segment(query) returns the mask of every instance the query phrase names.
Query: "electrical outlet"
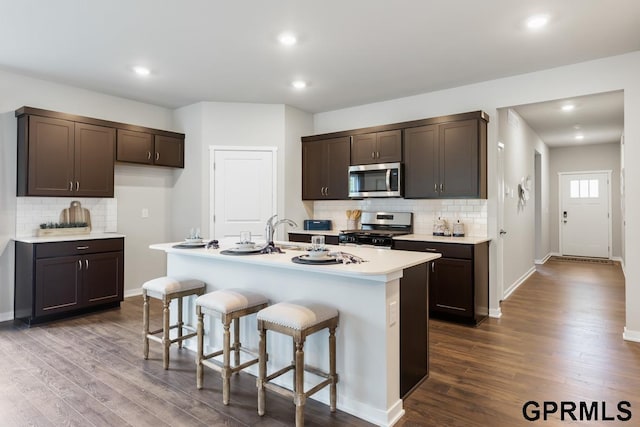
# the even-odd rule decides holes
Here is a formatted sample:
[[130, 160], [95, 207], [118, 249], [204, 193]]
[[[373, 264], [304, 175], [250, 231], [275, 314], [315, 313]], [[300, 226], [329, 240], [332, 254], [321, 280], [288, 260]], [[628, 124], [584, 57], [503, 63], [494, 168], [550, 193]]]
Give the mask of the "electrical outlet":
[[141, 217], [144, 218], [148, 218], [149, 216], [149, 209], [147, 208], [143, 208], [141, 213]]
[[389, 326], [393, 326], [398, 320], [398, 316], [397, 301], [393, 301], [389, 303]]

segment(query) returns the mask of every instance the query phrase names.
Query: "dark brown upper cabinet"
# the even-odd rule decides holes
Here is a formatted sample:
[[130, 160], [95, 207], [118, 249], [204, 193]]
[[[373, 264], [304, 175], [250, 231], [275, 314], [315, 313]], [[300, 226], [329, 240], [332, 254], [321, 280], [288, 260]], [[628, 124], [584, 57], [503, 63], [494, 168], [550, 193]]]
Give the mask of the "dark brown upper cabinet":
[[347, 136], [339, 138], [333, 138], [302, 143], [302, 200], [343, 200], [348, 199], [348, 168], [350, 164], [350, 138]]
[[114, 191], [113, 174], [115, 151], [115, 129], [103, 126], [76, 122], [58, 118], [27, 114], [18, 115], [18, 163], [17, 196], [64, 196], [99, 197], [113, 197]]
[[162, 135], [154, 135], [150, 133], [122, 129], [118, 129], [117, 136], [117, 151], [116, 160], [120, 162], [124, 162], [184, 168], [184, 138]]
[[356, 165], [398, 162], [402, 161], [402, 133], [400, 129], [388, 131], [368, 133], [364, 134], [357, 134], [352, 137], [351, 148], [351, 164]]
[[410, 128], [404, 130], [405, 198], [487, 198], [486, 171], [487, 156], [486, 137], [486, 121], [481, 119], [472, 119]]

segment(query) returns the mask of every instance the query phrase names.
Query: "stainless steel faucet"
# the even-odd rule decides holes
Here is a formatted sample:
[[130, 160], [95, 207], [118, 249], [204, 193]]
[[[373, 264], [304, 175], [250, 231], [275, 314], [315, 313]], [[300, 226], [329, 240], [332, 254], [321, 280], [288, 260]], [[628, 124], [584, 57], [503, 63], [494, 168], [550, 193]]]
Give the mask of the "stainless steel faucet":
[[276, 227], [284, 223], [285, 223], [292, 227], [296, 228], [299, 226], [293, 220], [287, 219], [283, 219], [276, 221], [278, 222], [273, 223], [273, 221], [277, 216], [277, 214], [269, 218], [266, 223], [265, 230], [265, 237], [268, 244], [272, 243]]

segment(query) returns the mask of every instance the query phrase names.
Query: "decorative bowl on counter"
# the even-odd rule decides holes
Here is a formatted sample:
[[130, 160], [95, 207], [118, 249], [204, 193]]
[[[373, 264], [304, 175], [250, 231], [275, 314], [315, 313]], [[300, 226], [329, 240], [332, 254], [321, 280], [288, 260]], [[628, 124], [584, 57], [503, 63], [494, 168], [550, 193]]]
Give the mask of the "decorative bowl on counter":
[[308, 254], [309, 258], [323, 258], [329, 255], [329, 250], [325, 249], [317, 250], [310, 250], [312, 249], [308, 250]]

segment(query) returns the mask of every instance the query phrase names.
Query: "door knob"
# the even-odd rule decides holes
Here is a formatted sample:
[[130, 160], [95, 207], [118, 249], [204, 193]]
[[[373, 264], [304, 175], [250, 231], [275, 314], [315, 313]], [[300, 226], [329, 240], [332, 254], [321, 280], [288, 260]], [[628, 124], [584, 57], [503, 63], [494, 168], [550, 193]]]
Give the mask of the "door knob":
[[499, 233], [501, 236], [507, 234], [507, 233], [508, 232], [503, 229], [502, 228], [499, 232]]

